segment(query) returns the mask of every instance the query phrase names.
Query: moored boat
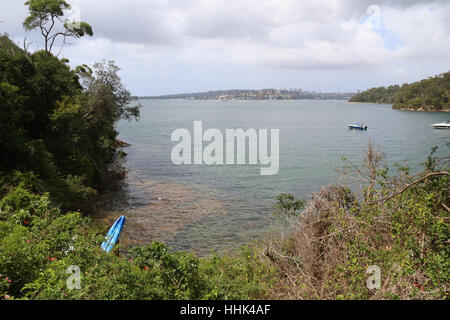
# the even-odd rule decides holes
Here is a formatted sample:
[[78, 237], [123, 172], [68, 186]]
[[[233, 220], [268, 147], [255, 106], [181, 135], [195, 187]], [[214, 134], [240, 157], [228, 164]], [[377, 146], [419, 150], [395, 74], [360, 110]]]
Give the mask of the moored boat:
[[349, 129], [354, 130], [360, 130], [367, 131], [368, 127], [366, 125], [357, 123], [358, 124], [348, 125]]
[[450, 129], [450, 121], [445, 121], [445, 122], [432, 125], [433, 128], [438, 129]]

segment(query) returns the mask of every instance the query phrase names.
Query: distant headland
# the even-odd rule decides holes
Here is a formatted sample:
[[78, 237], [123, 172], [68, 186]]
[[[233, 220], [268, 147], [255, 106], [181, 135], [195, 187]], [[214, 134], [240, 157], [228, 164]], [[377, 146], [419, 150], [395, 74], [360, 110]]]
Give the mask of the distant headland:
[[421, 111], [450, 112], [450, 70], [448, 72], [416, 82], [410, 84], [396, 85], [385, 87], [381, 87], [373, 88], [353, 96], [349, 102], [368, 103], [375, 103], [392, 104], [394, 109], [400, 110]]
[[133, 97], [136, 99], [180, 99], [203, 100], [281, 100], [305, 100], [309, 99], [322, 100], [348, 100], [353, 97], [356, 93], [349, 92], [345, 93], [326, 93], [311, 91], [304, 91], [300, 89], [272, 89], [250, 90], [241, 90], [236, 89], [232, 90], [222, 90], [194, 93], [177, 94], [156, 96], [149, 96]]

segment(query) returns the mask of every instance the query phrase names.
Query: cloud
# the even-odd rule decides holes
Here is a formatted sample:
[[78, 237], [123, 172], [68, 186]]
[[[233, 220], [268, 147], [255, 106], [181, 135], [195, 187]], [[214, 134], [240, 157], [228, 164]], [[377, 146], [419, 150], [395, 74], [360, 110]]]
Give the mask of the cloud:
[[[176, 47], [181, 59], [197, 59], [226, 63], [259, 63], [281, 68], [330, 69], [354, 68], [360, 66], [382, 64], [394, 59], [420, 59], [430, 54], [438, 58], [436, 52], [440, 52], [440, 59], [450, 55], [447, 46], [442, 51], [442, 42], [449, 39], [449, 3], [444, 1], [397, 1], [379, 0], [374, 6], [373, 1], [323, 0], [306, 1], [286, 0], [263, 0], [217, 1], [205, 0], [183, 1], [152, 1], [136, 0], [132, 2], [100, 0], [88, 3], [84, 0], [73, 1], [85, 9], [84, 18], [92, 23], [97, 36], [114, 42], [143, 45], [150, 51], [157, 46], [163, 55], [170, 51], [170, 47]], [[374, 27], [373, 20], [379, 19], [385, 29], [382, 33]], [[369, 7], [378, 10], [366, 12]], [[434, 9], [430, 10], [430, 4], [434, 4]], [[360, 23], [365, 17], [368, 21]]]
[[[216, 68], [239, 70], [246, 66], [254, 66], [260, 70], [329, 71], [360, 70], [364, 72], [374, 72], [377, 68], [386, 74], [405, 78], [431, 70], [446, 69], [450, 62], [450, 2], [446, 0], [429, 1], [425, 0], [307, 0], [303, 1], [293, 0], [117, 0], [68, 0], [80, 9], [81, 18], [93, 26], [95, 37], [73, 41], [73, 46], [65, 47], [62, 54], [71, 56], [74, 61], [87, 62], [106, 56], [116, 59], [123, 65], [134, 70], [147, 70], [151, 65], [163, 78], [184, 77], [176, 74], [175, 66], [182, 72], [196, 72], [186, 66], [196, 66], [195, 70], [203, 69], [205, 73]], [[3, 0], [0, 4], [0, 20], [6, 21], [0, 27], [0, 32], [4, 29], [19, 40], [25, 35], [21, 25], [27, 13], [22, 1]], [[33, 40], [36, 47], [41, 41], [37, 33], [28, 33], [27, 37]], [[280, 73], [267, 71], [268, 76]], [[206, 76], [202, 76], [201, 81], [206, 82]]]

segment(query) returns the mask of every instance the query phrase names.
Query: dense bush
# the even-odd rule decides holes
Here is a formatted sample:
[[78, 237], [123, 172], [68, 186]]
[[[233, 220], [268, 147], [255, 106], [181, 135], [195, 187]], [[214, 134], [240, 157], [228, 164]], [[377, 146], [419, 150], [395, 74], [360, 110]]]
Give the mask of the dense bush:
[[[164, 244], [154, 243], [116, 256], [102, 251], [100, 245], [104, 240], [105, 229], [98, 232], [81, 212], [89, 209], [93, 197], [114, 177], [124, 175], [108, 173], [108, 166], [114, 158], [117, 146], [115, 126], [120, 119], [129, 120], [138, 119], [140, 105], [130, 106], [131, 95], [124, 87], [118, 74], [120, 69], [111, 61], [103, 61], [91, 67], [84, 65], [71, 70], [68, 59], [59, 59], [51, 54], [52, 43], [48, 44], [49, 36], [44, 34], [46, 50], [32, 53], [22, 50], [5, 35], [0, 37], [0, 299], [188, 299], [255, 298], [264, 296], [266, 285], [262, 283], [257, 271], [258, 265], [250, 252], [244, 252], [246, 256], [233, 259], [200, 260], [191, 254], [171, 251]], [[43, 25], [48, 19], [59, 18], [64, 14], [60, 7], [70, 7], [65, 1], [27, 1], [31, 15], [24, 23], [29, 30], [38, 27], [47, 32]], [[79, 267], [82, 284], [79, 290], [69, 290], [66, 280], [72, 275], [66, 272], [73, 266]], [[92, 36], [91, 29], [85, 31]]]
[[[362, 166], [349, 165], [351, 177], [360, 177], [366, 186], [360, 193], [354, 195], [344, 186], [329, 186], [317, 193], [301, 215], [290, 217], [290, 224], [280, 237], [275, 237], [267, 243], [266, 254], [279, 274], [279, 282], [273, 292], [274, 298], [317, 299], [447, 299], [449, 294], [450, 272], [450, 262], [448, 240], [450, 235], [449, 220], [449, 175], [447, 163], [430, 156], [425, 164], [424, 172], [417, 176], [410, 176], [408, 167], [398, 166], [399, 173], [389, 177], [387, 168], [380, 166], [382, 156], [370, 147]], [[381, 270], [381, 283], [377, 290], [368, 289], [367, 282], [371, 265]]]
[[[112, 61], [97, 63], [91, 68], [84, 65], [71, 70], [66, 59], [59, 60], [48, 51], [29, 53], [22, 50], [5, 35], [0, 37], [0, 189], [0, 299], [210, 299], [228, 297], [256, 298], [263, 295], [263, 286], [256, 276], [240, 276], [234, 273], [257, 267], [250, 259], [223, 260], [218, 258], [200, 261], [191, 254], [171, 251], [162, 244], [156, 243], [134, 249], [120, 257], [102, 251], [99, 246], [104, 240], [104, 229], [98, 237], [88, 219], [79, 212], [90, 208], [88, 203], [111, 175], [106, 168], [113, 158], [117, 147], [115, 125], [121, 119], [130, 120], [139, 118], [139, 105], [130, 107], [131, 95], [124, 87], [118, 75], [119, 68]], [[67, 290], [68, 267], [77, 265], [80, 269], [83, 284], [80, 290]]]
[[435, 111], [450, 110], [450, 71], [437, 76], [410, 84], [405, 84], [401, 86], [396, 85], [394, 86], [373, 88], [356, 95], [349, 102], [383, 103], [388, 104], [393, 104], [393, 109], [418, 109], [426, 111]]
[[350, 102], [377, 103], [386, 104], [393, 104], [395, 100], [395, 96], [401, 89], [401, 87], [397, 85], [393, 86], [372, 88], [365, 91], [354, 96], [350, 100]]
[[[32, 54], [25, 52], [18, 47], [6, 35], [0, 37], [0, 146], [2, 153], [0, 160], [0, 171], [4, 180], [8, 176], [12, 176], [17, 172], [32, 172], [36, 177], [43, 190], [47, 191], [64, 209], [73, 209], [76, 204], [87, 202], [104, 183], [108, 165], [114, 156], [117, 132], [113, 129], [116, 122], [122, 118], [130, 120], [139, 117], [139, 106], [129, 106], [131, 99], [130, 93], [124, 88], [118, 75], [119, 68], [112, 61], [95, 64], [93, 70], [84, 68], [73, 70], [67, 65], [67, 59], [60, 60], [47, 52], [41, 51]], [[79, 81], [83, 78], [83, 86]]]
[[[38, 196], [22, 187], [18, 187], [11, 190], [0, 202], [0, 299], [185, 299], [261, 298], [266, 295], [267, 287], [261, 280], [267, 272], [254, 258], [254, 252], [248, 249], [242, 253], [242, 257], [230, 258], [217, 258], [200, 260], [191, 254], [180, 252], [172, 252], [162, 243], [154, 243], [147, 246], [133, 248], [125, 255], [118, 256], [101, 251], [100, 245], [104, 240], [103, 232], [98, 234], [90, 229], [90, 221], [78, 212], [64, 214], [52, 205], [48, 195]], [[70, 266], [78, 266], [81, 271], [81, 290], [68, 290], [67, 281], [70, 275], [66, 272]]]
[[6, 275], [10, 281], [9, 294], [13, 296], [20, 296], [23, 287], [34, 280], [45, 267], [49, 263], [53, 260], [62, 258], [72, 242], [72, 238], [78, 234], [83, 221], [79, 213], [61, 214], [60, 210], [51, 206], [48, 195], [40, 196], [31, 193], [19, 186], [0, 201], [0, 268], [2, 275]]

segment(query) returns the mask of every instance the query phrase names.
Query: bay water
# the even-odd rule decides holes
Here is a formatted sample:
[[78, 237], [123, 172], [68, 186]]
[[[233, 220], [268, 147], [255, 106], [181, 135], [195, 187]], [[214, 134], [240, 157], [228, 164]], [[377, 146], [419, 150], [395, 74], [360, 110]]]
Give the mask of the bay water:
[[[124, 165], [128, 172], [124, 190], [127, 196], [127, 204], [124, 209], [127, 220], [124, 236], [130, 244], [145, 244], [152, 241], [164, 241], [174, 249], [195, 252], [201, 255], [213, 251], [226, 252], [246, 243], [252, 242], [270, 231], [274, 219], [273, 214], [277, 195], [285, 192], [306, 200], [323, 186], [338, 181], [337, 168], [342, 165], [342, 156], [356, 163], [361, 160], [369, 141], [384, 152], [388, 164], [405, 161], [416, 171], [425, 160], [433, 146], [439, 146], [438, 155], [449, 154], [450, 130], [434, 130], [430, 125], [450, 119], [449, 113], [429, 113], [392, 110], [391, 105], [359, 104], [330, 100], [270, 101], [157, 100], [142, 100], [141, 119], [137, 122], [122, 121], [118, 124], [119, 138], [132, 145], [124, 150], [128, 155]], [[203, 121], [203, 129], [220, 129], [225, 136], [226, 129], [280, 129], [280, 169], [278, 174], [273, 176], [260, 176], [260, 165], [173, 165], [171, 158], [172, 149], [177, 143], [171, 141], [172, 131], [181, 128], [188, 129], [193, 134], [194, 121]], [[362, 122], [369, 127], [367, 131], [351, 131], [347, 125]]]

